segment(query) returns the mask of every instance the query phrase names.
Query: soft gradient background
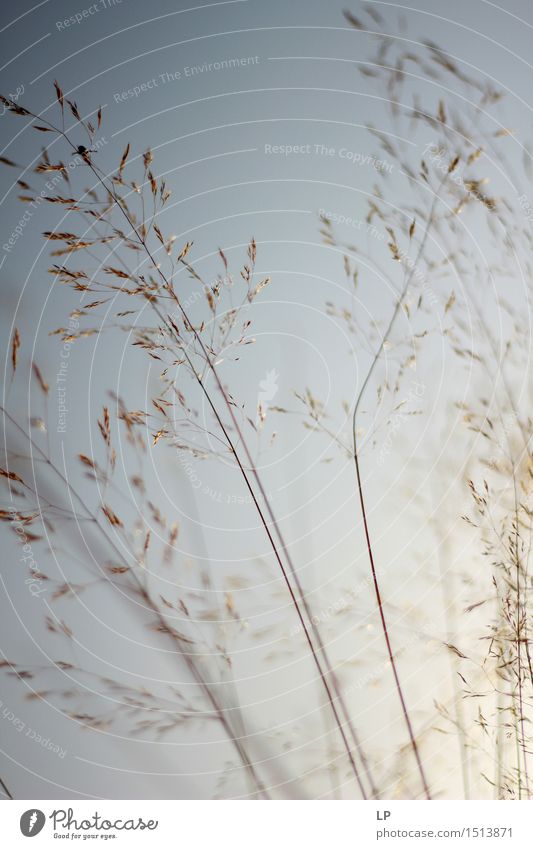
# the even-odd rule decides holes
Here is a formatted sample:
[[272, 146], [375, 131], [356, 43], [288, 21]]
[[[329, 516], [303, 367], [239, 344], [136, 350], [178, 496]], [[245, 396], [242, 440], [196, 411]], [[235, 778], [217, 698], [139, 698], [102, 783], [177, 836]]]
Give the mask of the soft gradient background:
[[[339, 155], [344, 148], [360, 160], [373, 153], [385, 162], [390, 202], [402, 210], [402, 182], [396, 166], [364, 128], [369, 123], [392, 134], [386, 94], [357, 70], [370, 51], [371, 37], [347, 25], [342, 8], [361, 14], [361, 3], [239, 0], [193, 6], [180, 2], [121, 0], [64, 29], [57, 23], [90, 6], [46, 0], [4, 9], [1, 92], [10, 96], [25, 88], [20, 100], [39, 112], [54, 108], [54, 77], [85, 112], [104, 105], [97, 164], [111, 172], [129, 141], [132, 162], [151, 146], [157, 175], [165, 175], [173, 194], [160, 224], [180, 242], [195, 241], [191, 257], [207, 279], [221, 271], [216, 249], [224, 248], [236, 277], [252, 235], [258, 243], [258, 274], [273, 278], [253, 312], [254, 346], [247, 347], [242, 362], [222, 366], [224, 377], [253, 418], [263, 380], [271, 386], [272, 404], [296, 410], [295, 392], [310, 387], [326, 406], [334, 433], [349, 441], [349, 424], [341, 402], [351, 404], [394, 303], [394, 294], [373, 263], [361, 261], [359, 290], [353, 295], [344, 275], [341, 249], [325, 245], [320, 235], [320, 211], [360, 223], [338, 225], [339, 239], [356, 242], [388, 264], [385, 234], [365, 233], [366, 202], [376, 182], [376, 168]], [[291, 606], [239, 477], [228, 466], [195, 460], [158, 445], [151, 453], [147, 475], [168, 515], [179, 522], [178, 572], [159, 577], [166, 591], [198, 589], [206, 609], [224, 611], [224, 592], [231, 588], [243, 627], [205, 624], [230, 642], [233, 681], [221, 684], [238, 692], [255, 761], [261, 762], [274, 796], [357, 796]], [[427, 739], [422, 750], [436, 795], [453, 798], [463, 794], [459, 760], [450, 737], [431, 735], [434, 702], [450, 699], [453, 675], [443, 644], [443, 585], [461, 606], [465, 588], [487, 580], [482, 565], [472, 557], [460, 517], [467, 505], [462, 470], [468, 458], [451, 404], [472, 392], [472, 371], [450, 358], [438, 333], [433, 334], [405, 385], [405, 398], [416, 384], [424, 389], [407, 403], [419, 414], [400, 428], [385, 463], [376, 462], [388, 429], [383, 419], [374, 444], [366, 445], [364, 475], [392, 630], [413, 719]], [[358, 512], [353, 469], [329, 439], [304, 429], [300, 417], [269, 413], [255, 448], [263, 475], [366, 746], [389, 795], [417, 797], [421, 791], [413, 771], [379, 628]], [[133, 738], [119, 720], [106, 732], [92, 731], [64, 716], [56, 700], [27, 701], [24, 684], [2, 676], [0, 694], [4, 708], [66, 751], [63, 758], [46, 751], [0, 716], [1, 773], [15, 796], [30, 798], [96, 797], [185, 798], [246, 795], [247, 787], [234, 775], [219, 784], [232, 751], [214, 724], [188, 728], [159, 739]], [[81, 476], [75, 454], [91, 452], [96, 418], [111, 389], [121, 394], [133, 408], [146, 407], [157, 376], [119, 330], [75, 344], [69, 359], [66, 433], [56, 433], [55, 375], [59, 369], [61, 342], [48, 332], [64, 325], [79, 302], [68, 288], [51, 284], [50, 261], [40, 235], [50, 224], [50, 208], [39, 208], [11, 251], [0, 250], [2, 340], [6, 358], [5, 395], [23, 425], [39, 412], [39, 395], [22, 380], [11, 384], [9, 342], [14, 325], [22, 334], [21, 363], [36, 358], [51, 385], [49, 440], [55, 455], [92, 505], [96, 495]], [[75, 626], [76, 644], [67, 648], [44, 628], [50, 598], [29, 596], [17, 543], [3, 526], [0, 645], [6, 658], [36, 666], [60, 658], [81, 663], [101, 675], [155, 687], [188, 682], [179, 660], [132, 615], [132, 605], [98, 585], [63, 604], [64, 618]], [[437, 40], [463, 67], [486, 76], [507, 93], [504, 118], [526, 138], [531, 137], [531, 43], [533, 11], [525, 0], [507, 3], [430, 1], [416, 4], [368, 3], [406, 43]], [[55, 561], [41, 565], [72, 580], [87, 580], [92, 555], [97, 565], [111, 556], [88, 531], [67, 526]], [[2, 154], [20, 163], [34, 160], [39, 142], [21, 119], [1, 115]], [[24, 214], [9, 169], [2, 172], [2, 245]], [[474, 219], [466, 237], [481, 267], [490, 263], [493, 244]], [[460, 96], [422, 78], [409, 84], [435, 106], [442, 96], [460, 110]], [[427, 126], [400, 140], [416, 164], [433, 136]], [[431, 326], [445, 327], [444, 307], [453, 285], [444, 276], [432, 282], [438, 296]], [[253, 57], [246, 65], [186, 75], [189, 67]], [[354, 335], [325, 302], [354, 309], [359, 324]], [[269, 151], [275, 145], [310, 145], [310, 152], [287, 156]], [[508, 296], [528, 315], [527, 299], [518, 283]], [[442, 546], [428, 515], [439, 503]], [[95, 697], [104, 711], [113, 706], [95, 682]], [[154, 80], [149, 90], [123, 100], [121, 94]], [[460, 298], [466, 284], [456, 269], [453, 284]], [[473, 795], [491, 795], [487, 785], [473, 783]], [[49, 493], [60, 499], [61, 487], [51, 482]], [[315, 144], [334, 150], [332, 155], [315, 152]], [[431, 249], [440, 257], [445, 250], [436, 240]], [[118, 465], [132, 462], [125, 448]], [[375, 385], [365, 409], [374, 409]], [[494, 178], [506, 181], [493, 160]]]

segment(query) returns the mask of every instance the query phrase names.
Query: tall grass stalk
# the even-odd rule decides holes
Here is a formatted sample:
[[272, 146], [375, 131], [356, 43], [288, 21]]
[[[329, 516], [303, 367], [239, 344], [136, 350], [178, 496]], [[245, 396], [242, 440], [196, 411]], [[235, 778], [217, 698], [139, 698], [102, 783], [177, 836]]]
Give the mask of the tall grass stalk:
[[[357, 748], [359, 756], [369, 779], [371, 795], [376, 795], [377, 791], [371, 778], [368, 765], [331, 666], [329, 658], [316, 627], [312, 626], [318, 643], [318, 653], [313, 642], [302, 608], [310, 622], [312, 615], [296, 570], [288, 553], [277, 522], [264, 489], [231, 402], [219, 376], [218, 371], [200, 333], [195, 327], [176, 292], [170, 278], [164, 272], [155, 258], [145, 236], [133, 219], [123, 198], [119, 197], [114, 186], [93, 162], [90, 153], [82, 153], [82, 158], [110, 199], [114, 208], [125, 218], [137, 243], [145, 253], [155, 272], [161, 280], [163, 289], [178, 308], [185, 326], [192, 334], [229, 414], [239, 442], [243, 448], [249, 467], [263, 500], [275, 533], [290, 564], [289, 568], [296, 585], [295, 592], [263, 508], [260, 504], [248, 472], [217, 406], [201, 375], [197, 369], [173, 321], [162, 313], [157, 303], [157, 298], [149, 298], [150, 305], [159, 319], [166, 328], [184, 357], [219, 427], [228, 448], [233, 456], [257, 512], [288, 591], [329, 704], [353, 773], [363, 798], [367, 796], [344, 726], [346, 724]], [[72, 140], [68, 132], [54, 123], [5, 98], [4, 105], [17, 114], [32, 118], [65, 140], [73, 154], [79, 153], [79, 147]], [[76, 106], [69, 103], [73, 116], [92, 140], [91, 126], [80, 116]], [[63, 92], [56, 86], [63, 116]], [[338, 702], [344, 715], [344, 721], [340, 718]], [[118, 169], [121, 175], [124, 161]], [[255, 252], [252, 261], [252, 269], [255, 262]]]
[[[376, 570], [360, 469], [357, 436], [358, 423], [357, 416], [364, 394], [391, 334], [404, 302], [416, 269], [424, 253], [428, 237], [433, 221], [435, 209], [441, 190], [446, 180], [446, 175], [441, 179], [438, 189], [434, 194], [423, 237], [421, 241], [411, 270], [406, 273], [403, 287], [397, 300], [389, 322], [363, 381], [355, 401], [352, 418], [353, 454], [359, 499], [366, 543], [375, 594], [384, 638], [397, 692], [405, 722], [426, 798], [431, 799], [429, 787], [416, 738], [399, 675], [383, 605], [381, 589]], [[451, 163], [448, 173], [454, 171]]]

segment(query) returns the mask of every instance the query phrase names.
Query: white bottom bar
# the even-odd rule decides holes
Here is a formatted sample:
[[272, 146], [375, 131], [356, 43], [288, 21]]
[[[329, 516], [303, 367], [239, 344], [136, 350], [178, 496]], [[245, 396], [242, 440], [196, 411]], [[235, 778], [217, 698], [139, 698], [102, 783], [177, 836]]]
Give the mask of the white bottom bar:
[[111, 800], [95, 801], [24, 801], [14, 800], [0, 805], [0, 833], [4, 847], [28, 846], [28, 837], [36, 837], [35, 847], [70, 845], [102, 845], [177, 847], [215, 849], [288, 849], [294, 847], [307, 849], [362, 849], [373, 846], [417, 847], [480, 846], [493, 845], [521, 847], [531, 846], [531, 802], [456, 801], [426, 802], [345, 802], [323, 801], [280, 802]]

